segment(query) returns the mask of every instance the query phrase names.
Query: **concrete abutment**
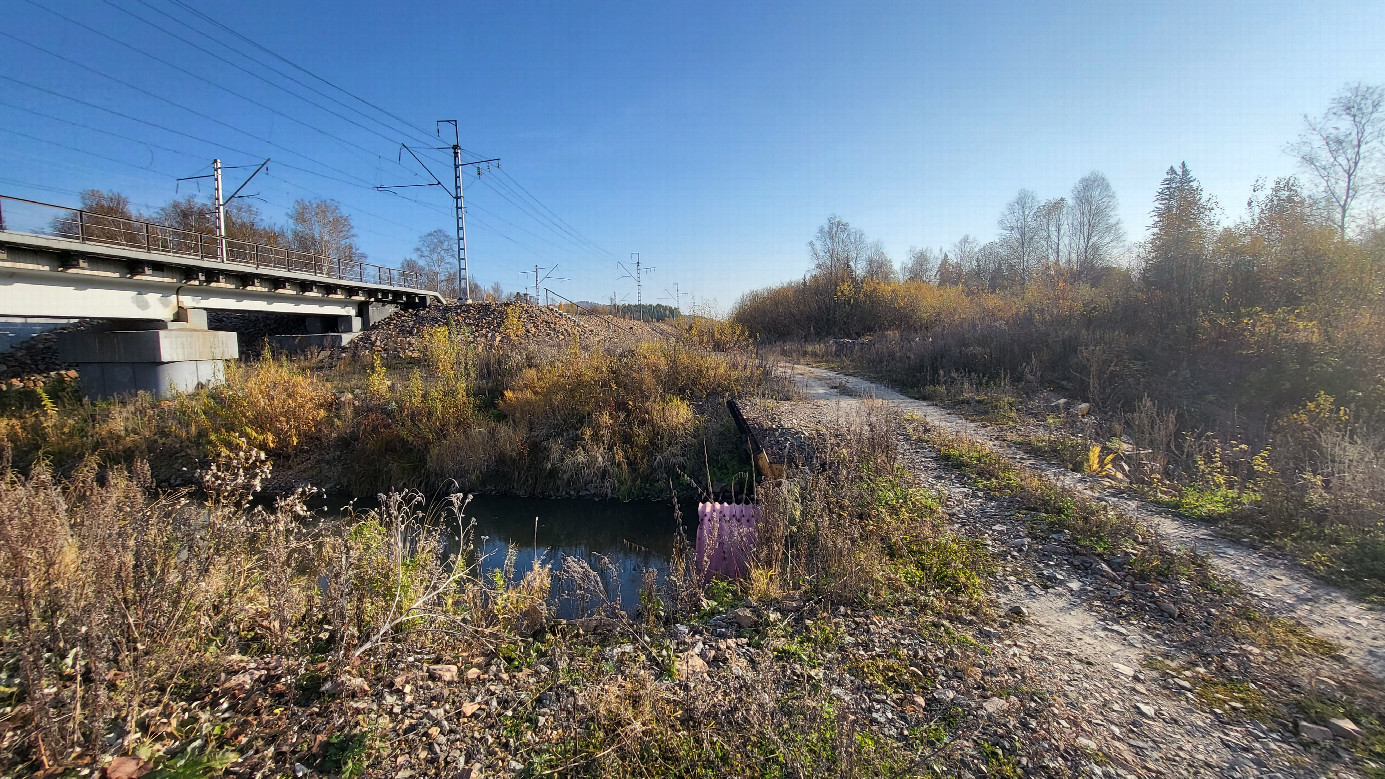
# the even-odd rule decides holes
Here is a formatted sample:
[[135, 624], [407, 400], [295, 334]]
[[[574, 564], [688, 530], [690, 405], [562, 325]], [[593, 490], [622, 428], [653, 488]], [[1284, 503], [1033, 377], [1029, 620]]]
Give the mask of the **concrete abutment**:
[[122, 329], [80, 331], [62, 334], [57, 343], [60, 359], [77, 366], [80, 390], [85, 398], [98, 399], [146, 391], [159, 398], [223, 383], [225, 374], [225, 361], [239, 356], [236, 333], [208, 330], [206, 312], [198, 309], [180, 309], [173, 320], [126, 321], [115, 326]]

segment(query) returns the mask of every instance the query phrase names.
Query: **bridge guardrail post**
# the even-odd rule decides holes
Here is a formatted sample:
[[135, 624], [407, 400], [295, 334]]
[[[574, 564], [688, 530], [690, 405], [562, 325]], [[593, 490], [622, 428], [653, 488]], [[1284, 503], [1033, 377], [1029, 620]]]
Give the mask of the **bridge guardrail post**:
[[144, 223], [144, 234], [145, 252], [151, 252], [151, 241], [149, 227], [150, 227], [149, 223]]
[[78, 219], [79, 233], [78, 240], [85, 243], [85, 227], [84, 212], [80, 210], [77, 211]]

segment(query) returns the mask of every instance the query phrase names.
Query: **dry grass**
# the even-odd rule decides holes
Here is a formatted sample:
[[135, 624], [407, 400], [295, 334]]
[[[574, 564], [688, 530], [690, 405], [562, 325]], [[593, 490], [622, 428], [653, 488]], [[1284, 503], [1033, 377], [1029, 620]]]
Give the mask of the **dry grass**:
[[62, 482], [41, 465], [25, 476], [5, 466], [0, 471], [0, 637], [0, 663], [8, 696], [3, 743], [7, 766], [56, 767], [93, 752], [130, 749], [158, 736], [159, 716], [177, 706], [169, 697], [209, 684], [224, 660], [243, 655], [331, 656], [353, 662], [396, 645], [420, 652], [444, 644], [452, 651], [483, 651], [545, 622], [548, 570], [541, 569], [482, 579], [458, 502], [444, 512], [458, 526], [463, 552], [457, 565], [446, 555], [440, 518], [424, 514], [419, 496], [387, 495], [380, 509], [336, 522], [308, 516], [300, 495], [278, 501], [272, 510], [250, 503], [270, 469], [266, 456], [242, 442], [202, 475], [208, 498], [199, 502], [187, 494], [150, 495], [148, 468], [137, 467], [133, 476], [87, 465]]

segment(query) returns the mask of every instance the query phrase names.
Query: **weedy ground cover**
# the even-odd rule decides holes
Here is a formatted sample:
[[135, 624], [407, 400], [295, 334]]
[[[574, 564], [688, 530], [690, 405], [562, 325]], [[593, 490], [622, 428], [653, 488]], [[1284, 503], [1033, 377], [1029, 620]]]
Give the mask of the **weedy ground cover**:
[[[894, 419], [878, 413], [866, 428], [841, 438], [825, 467], [762, 490], [763, 542], [749, 582], [717, 582], [705, 590], [685, 543], [666, 583], [647, 577], [639, 611], [625, 616], [612, 608], [612, 572], [569, 557], [560, 566], [515, 570], [512, 557], [492, 576], [481, 576], [473, 557], [442, 554], [441, 524], [457, 523], [463, 546], [470, 543], [462, 500], [429, 517], [418, 494], [389, 493], [377, 510], [330, 520], [308, 515], [298, 495], [268, 507], [252, 498], [272, 476], [272, 459], [249, 438], [230, 436], [199, 476], [202, 492], [157, 492], [145, 465], [128, 472], [91, 460], [64, 476], [39, 463], [26, 474], [8, 465], [0, 474], [0, 577], [4, 619], [0, 651], [5, 774], [99, 765], [112, 754], [129, 755], [166, 773], [291, 769], [294, 764], [345, 777], [437, 764], [506, 766], [515, 759], [529, 771], [590, 775], [702, 775], [754, 767], [766, 776], [917, 775], [980, 759], [967, 747], [943, 758], [957, 734], [993, 727], [958, 707], [910, 710], [908, 727], [865, 717], [872, 696], [896, 699], [926, 691], [925, 669], [974, 663], [978, 646], [939, 619], [987, 612], [989, 553], [948, 530], [937, 499], [898, 466]], [[713, 634], [726, 609], [741, 604], [756, 616], [740, 641]], [[588, 616], [568, 622], [553, 619], [551, 593], [583, 599]], [[860, 609], [873, 621], [871, 654], [840, 651], [846, 642], [861, 646]], [[684, 358], [651, 351], [630, 359], [672, 361]], [[1012, 747], [984, 759], [1003, 762], [1020, 754]], [[931, 765], [920, 763], [919, 739], [926, 739]]]
[[324, 357], [291, 360], [271, 354], [229, 365], [225, 385], [160, 401], [144, 396], [92, 403], [79, 400], [70, 384], [58, 384], [42, 394], [30, 389], [0, 391], [0, 438], [10, 443], [15, 465], [25, 470], [39, 461], [65, 473], [90, 456], [105, 466], [148, 462], [156, 483], [189, 487], [190, 474], [224, 450], [231, 439], [243, 439], [275, 459], [281, 478], [340, 486], [362, 496], [397, 488], [470, 490], [546, 496], [664, 497], [670, 477], [689, 490], [680, 472], [698, 474], [739, 448], [722, 403], [725, 397], [766, 392], [771, 384], [769, 368], [750, 351], [744, 330], [728, 324], [692, 322], [671, 339], [646, 342], [609, 353], [572, 344], [523, 343], [515, 335], [479, 344], [458, 324], [424, 329], [402, 356]]

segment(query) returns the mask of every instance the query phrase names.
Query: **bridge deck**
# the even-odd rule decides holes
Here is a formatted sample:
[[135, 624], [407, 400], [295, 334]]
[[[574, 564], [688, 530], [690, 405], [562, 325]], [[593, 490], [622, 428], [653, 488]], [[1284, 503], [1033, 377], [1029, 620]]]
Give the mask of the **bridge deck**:
[[168, 227], [0, 196], [0, 315], [170, 319], [177, 307], [315, 314], [351, 315], [362, 302], [418, 307], [442, 300], [437, 293], [417, 287], [421, 280], [393, 268], [208, 236]]

